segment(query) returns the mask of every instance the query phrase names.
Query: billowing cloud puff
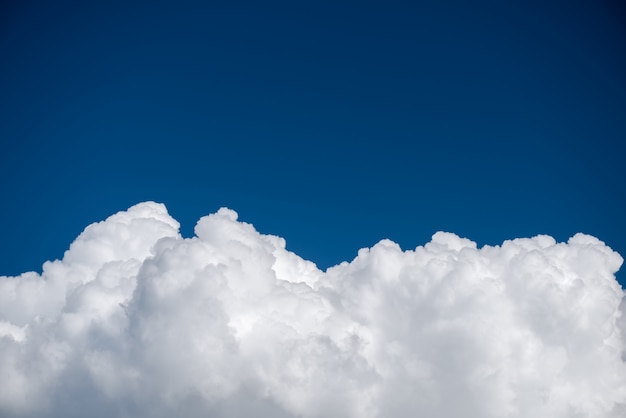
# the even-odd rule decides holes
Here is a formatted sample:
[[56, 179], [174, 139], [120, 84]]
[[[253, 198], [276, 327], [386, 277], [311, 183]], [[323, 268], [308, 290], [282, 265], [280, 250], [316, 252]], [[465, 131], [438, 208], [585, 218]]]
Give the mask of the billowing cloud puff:
[[507, 241], [500, 246], [477, 248], [475, 243], [449, 233], [437, 232], [429, 243], [407, 252], [388, 239], [358, 253], [356, 258], [322, 272], [313, 264], [286, 250], [283, 238], [258, 233], [252, 225], [237, 221], [237, 214], [225, 208], [198, 221], [194, 238], [184, 239], [163, 205], [147, 202], [85, 228], [61, 260], [44, 263], [42, 274], [26, 273], [18, 277], [0, 277], [0, 417], [172, 417], [244, 417], [618, 417], [626, 416], [626, 329], [620, 308], [624, 293], [614, 276], [624, 260], [598, 239], [580, 233], [562, 244], [547, 236]]

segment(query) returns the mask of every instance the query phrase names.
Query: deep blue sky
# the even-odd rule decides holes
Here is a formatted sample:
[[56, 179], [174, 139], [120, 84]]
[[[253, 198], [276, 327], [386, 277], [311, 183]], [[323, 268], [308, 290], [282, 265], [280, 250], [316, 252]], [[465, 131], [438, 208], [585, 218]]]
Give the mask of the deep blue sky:
[[44, 260], [58, 258], [85, 226], [143, 200], [163, 201], [189, 237], [198, 218], [227, 205], [262, 232], [285, 236], [288, 248], [324, 267], [355, 257], [357, 250], [388, 236], [408, 249], [426, 243], [437, 229], [454, 232], [483, 244], [497, 244], [507, 239], [544, 233], [563, 241], [580, 230], [598, 237], [626, 256], [625, 188], [626, 92], [626, 17], [618, 2], [538, 1], [430, 2], [206, 2], [202, 5], [182, 2], [32, 2], [21, 0], [0, 5], [0, 177], [1, 275], [40, 269]]

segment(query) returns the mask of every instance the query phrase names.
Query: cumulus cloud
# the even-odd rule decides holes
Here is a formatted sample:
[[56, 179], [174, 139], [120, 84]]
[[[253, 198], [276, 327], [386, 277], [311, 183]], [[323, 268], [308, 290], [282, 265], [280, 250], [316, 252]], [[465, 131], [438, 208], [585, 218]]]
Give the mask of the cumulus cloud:
[[252, 225], [239, 221], [236, 212], [224, 208], [198, 221], [194, 238], [182, 239], [178, 224], [161, 204], [146, 202], [86, 228], [60, 260], [44, 263], [42, 272], [0, 279], [0, 417], [134, 417], [138, 416], [291, 417], [619, 417], [626, 414], [626, 328], [620, 307], [624, 293], [614, 276], [624, 260], [596, 238], [579, 233], [562, 244], [547, 236], [507, 241], [499, 246], [477, 248], [475, 242], [439, 231], [428, 244], [407, 252], [388, 239], [360, 252], [355, 259], [323, 271], [286, 249], [283, 238], [258, 233]]

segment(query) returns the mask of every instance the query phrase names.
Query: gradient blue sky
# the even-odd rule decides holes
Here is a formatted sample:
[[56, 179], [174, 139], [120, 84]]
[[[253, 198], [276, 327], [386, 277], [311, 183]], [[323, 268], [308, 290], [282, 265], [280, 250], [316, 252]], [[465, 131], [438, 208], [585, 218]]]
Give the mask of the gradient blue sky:
[[624, 219], [626, 112], [626, 16], [618, 2], [541, 1], [423, 2], [114, 2], [52, 2], [8, 1], [0, 5], [0, 177], [1, 275], [40, 269], [44, 260], [59, 258], [86, 225], [146, 199], [163, 202], [182, 225], [183, 236], [191, 236], [197, 218], [227, 205], [262, 232], [285, 236], [288, 248], [324, 268], [355, 256], [358, 249], [389, 237], [406, 249], [424, 244], [436, 230], [450, 231], [485, 245], [543, 233], [562, 241], [579, 231], [595, 235], [626, 256], [626, 223]]

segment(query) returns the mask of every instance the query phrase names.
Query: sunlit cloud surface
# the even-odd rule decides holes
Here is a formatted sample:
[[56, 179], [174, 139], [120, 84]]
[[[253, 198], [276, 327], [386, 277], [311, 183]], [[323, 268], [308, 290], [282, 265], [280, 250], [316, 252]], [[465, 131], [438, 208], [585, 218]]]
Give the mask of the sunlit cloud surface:
[[4, 417], [138, 417], [244, 417], [622, 417], [626, 415], [626, 329], [620, 306], [624, 293], [614, 276], [624, 260], [593, 236], [578, 234], [561, 244], [548, 236], [522, 238], [480, 248], [472, 241], [444, 232], [437, 232], [429, 243], [406, 252], [389, 239], [358, 252], [357, 258], [324, 271], [286, 249], [283, 238], [258, 233], [252, 225], [239, 221], [236, 212], [225, 208], [198, 221], [193, 238], [181, 238], [178, 224], [162, 205], [147, 201], [86, 228], [61, 259], [43, 264], [43, 272], [0, 278], [0, 414]]

